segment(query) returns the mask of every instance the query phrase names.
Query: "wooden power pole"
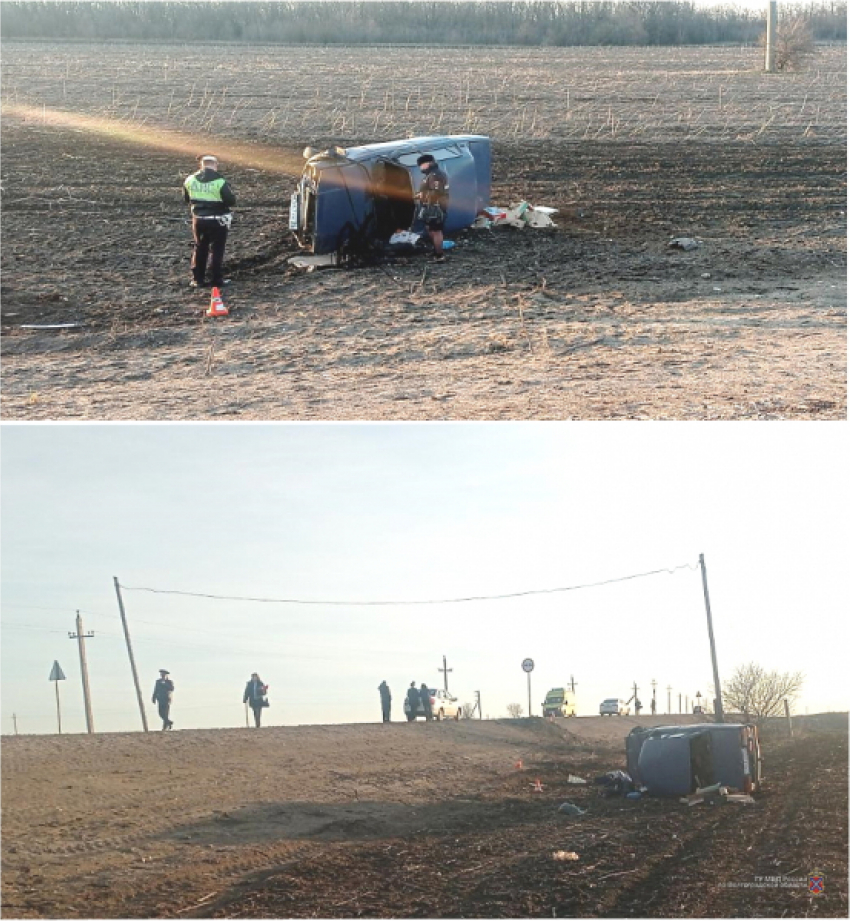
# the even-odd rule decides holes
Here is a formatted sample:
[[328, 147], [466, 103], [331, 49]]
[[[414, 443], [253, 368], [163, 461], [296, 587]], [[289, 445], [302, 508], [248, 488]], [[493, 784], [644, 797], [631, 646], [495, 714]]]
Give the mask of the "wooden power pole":
[[76, 622], [76, 633], [69, 633], [69, 638], [78, 640], [78, 644], [82, 679], [86, 721], [88, 733], [94, 733], [94, 729], [89, 685], [85, 647], [85, 639], [94, 637], [93, 631], [86, 634], [83, 633], [82, 620], [79, 611], [77, 611]]
[[443, 659], [443, 668], [437, 670], [443, 672], [444, 676], [444, 688], [447, 693], [448, 691], [448, 673], [454, 670], [447, 667], [446, 662], [446, 657], [444, 654]]
[[148, 727], [145, 709], [131, 643], [119, 581], [117, 577], [113, 577], [124, 634], [130, 662], [132, 675], [135, 687], [136, 694], [144, 731], [148, 733]]
[[703, 554], [700, 554], [699, 561], [701, 569], [710, 645], [715, 691], [715, 721], [722, 724], [724, 720], [721, 690], [712, 620], [707, 581], [707, 574]]

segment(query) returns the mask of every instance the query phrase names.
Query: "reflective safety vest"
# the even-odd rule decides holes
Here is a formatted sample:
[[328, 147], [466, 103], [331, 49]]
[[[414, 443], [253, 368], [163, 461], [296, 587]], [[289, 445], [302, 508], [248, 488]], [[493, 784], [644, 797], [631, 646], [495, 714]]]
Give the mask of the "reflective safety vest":
[[210, 182], [205, 183], [200, 181], [195, 173], [185, 180], [184, 185], [189, 195], [192, 202], [222, 202], [221, 190], [226, 181], [224, 178], [218, 178]]

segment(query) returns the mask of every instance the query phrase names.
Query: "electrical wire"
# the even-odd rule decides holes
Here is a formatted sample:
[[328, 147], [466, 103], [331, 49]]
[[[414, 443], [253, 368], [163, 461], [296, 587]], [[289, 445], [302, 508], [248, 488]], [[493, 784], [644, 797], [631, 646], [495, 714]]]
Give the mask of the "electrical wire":
[[692, 564], [683, 564], [670, 568], [658, 569], [600, 581], [569, 586], [544, 589], [531, 589], [516, 592], [437, 599], [379, 600], [324, 600], [289, 598], [268, 598], [248, 596], [235, 596], [148, 587], [120, 585], [124, 590], [202, 598], [214, 600], [236, 601], [256, 603], [326, 606], [413, 606], [453, 604], [481, 601], [488, 601], [531, 596], [561, 593], [623, 582], [665, 573], [672, 574], [681, 569], [696, 570], [696, 566]]

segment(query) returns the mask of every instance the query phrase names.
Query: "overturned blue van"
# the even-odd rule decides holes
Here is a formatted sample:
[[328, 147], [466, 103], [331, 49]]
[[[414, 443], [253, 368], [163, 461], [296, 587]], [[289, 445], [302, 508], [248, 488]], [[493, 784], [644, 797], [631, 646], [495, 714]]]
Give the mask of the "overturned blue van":
[[471, 225], [481, 210], [489, 205], [491, 182], [491, 159], [490, 138], [479, 135], [438, 135], [345, 148], [335, 147], [315, 153], [309, 148], [305, 149], [306, 164], [296, 190], [291, 197], [289, 227], [303, 249], [316, 255], [341, 252], [347, 249], [366, 249], [387, 241], [396, 231], [410, 229], [414, 222], [415, 198], [422, 177], [415, 162], [421, 154], [431, 154], [448, 177], [450, 188], [448, 208], [444, 231], [450, 234]]
[[761, 782], [761, 754], [757, 728], [751, 724], [727, 724], [707, 723], [703, 724], [646, 728], [634, 727], [626, 739], [627, 771], [635, 782], [646, 787], [651, 795], [687, 795], [699, 788], [719, 783], [729, 788], [748, 793], [757, 791]]

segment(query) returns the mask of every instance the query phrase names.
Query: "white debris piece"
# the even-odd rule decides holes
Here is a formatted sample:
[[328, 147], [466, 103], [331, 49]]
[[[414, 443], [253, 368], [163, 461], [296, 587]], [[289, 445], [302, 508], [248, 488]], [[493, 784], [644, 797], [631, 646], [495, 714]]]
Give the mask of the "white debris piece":
[[338, 265], [338, 258], [336, 252], [322, 255], [297, 255], [290, 258], [287, 262], [294, 266], [303, 268], [332, 266]]
[[533, 206], [525, 201], [513, 204], [508, 209], [493, 207], [484, 209], [472, 226], [479, 228], [506, 224], [520, 229], [529, 226], [537, 228], [555, 226], [550, 215], [557, 213], [557, 209], [545, 206]]
[[388, 241], [390, 245], [401, 244], [406, 244], [415, 245], [419, 240], [421, 235], [408, 230], [398, 231], [391, 236]]
[[676, 248], [688, 251], [697, 248], [701, 245], [700, 242], [692, 238], [680, 237], [672, 239], [668, 244], [668, 247]]

